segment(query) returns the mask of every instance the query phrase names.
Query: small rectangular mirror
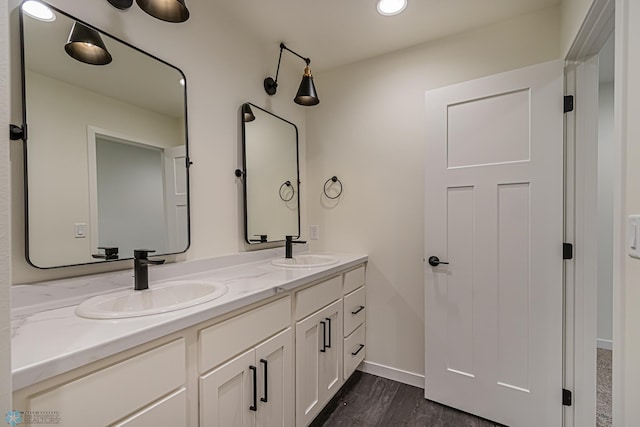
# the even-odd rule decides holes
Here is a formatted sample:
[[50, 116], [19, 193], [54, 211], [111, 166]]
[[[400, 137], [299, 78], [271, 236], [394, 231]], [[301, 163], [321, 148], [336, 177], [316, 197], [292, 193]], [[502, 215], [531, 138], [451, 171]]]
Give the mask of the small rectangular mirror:
[[[47, 4], [56, 18], [52, 21], [37, 20], [20, 9], [23, 95], [23, 123], [28, 124], [24, 147], [27, 261], [39, 269], [133, 258], [133, 249], [152, 249], [159, 255], [185, 252], [189, 245], [189, 189], [186, 113], [186, 85], [183, 73], [175, 67], [101, 31]], [[84, 31], [101, 39], [113, 59], [107, 65], [93, 65], [74, 58], [65, 48], [73, 29], [81, 25]]]
[[298, 130], [294, 124], [251, 103], [245, 103], [241, 109], [241, 118], [243, 134], [243, 160], [244, 174], [243, 179], [245, 203], [245, 239], [250, 244], [264, 243], [284, 240], [287, 235], [299, 237], [300, 232], [298, 141]]

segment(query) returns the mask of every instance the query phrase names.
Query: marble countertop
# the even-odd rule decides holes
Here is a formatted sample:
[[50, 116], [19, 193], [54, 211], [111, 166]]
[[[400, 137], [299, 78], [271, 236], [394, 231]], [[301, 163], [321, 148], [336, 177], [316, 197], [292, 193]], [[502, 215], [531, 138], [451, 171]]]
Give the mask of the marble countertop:
[[204, 260], [189, 261], [151, 267], [149, 271], [151, 288], [156, 283], [178, 279], [218, 281], [227, 285], [229, 291], [221, 297], [210, 302], [171, 312], [127, 319], [92, 320], [79, 317], [75, 314], [76, 305], [92, 296], [133, 287], [132, 270], [17, 286], [12, 286], [12, 355], [13, 389], [17, 390], [76, 368], [205, 321], [264, 299], [355, 266], [367, 261], [367, 255], [334, 254], [340, 262], [330, 266], [310, 268], [284, 268], [273, 266], [271, 260], [282, 256], [282, 248], [228, 255]]

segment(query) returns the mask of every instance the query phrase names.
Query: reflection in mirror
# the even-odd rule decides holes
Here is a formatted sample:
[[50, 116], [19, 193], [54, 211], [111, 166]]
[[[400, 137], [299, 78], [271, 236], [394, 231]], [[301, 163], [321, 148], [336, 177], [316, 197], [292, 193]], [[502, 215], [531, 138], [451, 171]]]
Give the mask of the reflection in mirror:
[[24, 123], [28, 123], [28, 139], [25, 143], [27, 250], [27, 259], [34, 266], [45, 268], [133, 258], [133, 249], [154, 249], [158, 255], [184, 252], [189, 246], [188, 187], [185, 88], [184, 75], [176, 68], [104, 33], [99, 33], [112, 58], [111, 64], [97, 66], [81, 62], [65, 53], [65, 45], [76, 20], [53, 7], [57, 19], [48, 22], [37, 20], [21, 12], [24, 98]]
[[300, 233], [299, 198], [298, 137], [297, 126], [255, 105], [247, 103], [242, 106], [241, 117], [243, 132], [244, 179], [245, 211], [245, 237], [247, 242], [252, 244], [284, 240], [287, 235], [299, 237]]

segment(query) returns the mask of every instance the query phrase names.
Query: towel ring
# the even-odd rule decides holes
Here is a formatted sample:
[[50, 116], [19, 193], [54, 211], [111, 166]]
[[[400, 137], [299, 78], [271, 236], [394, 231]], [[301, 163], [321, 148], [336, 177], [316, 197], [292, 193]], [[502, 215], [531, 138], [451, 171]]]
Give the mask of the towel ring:
[[[339, 198], [341, 195], [343, 191], [343, 186], [340, 180], [335, 176], [333, 176], [326, 181], [324, 185], [324, 189], [323, 190], [326, 197], [333, 200]], [[336, 183], [336, 182], [340, 185], [340, 189], [337, 195], [335, 196], [331, 196], [327, 193], [327, 189], [328, 183], [330, 187], [332, 183]]]
[[[295, 194], [295, 190], [289, 180], [287, 180], [280, 186], [279, 193], [280, 198], [285, 202], [288, 202], [292, 200]], [[290, 187], [291, 191], [291, 196], [288, 198], [283, 197], [283, 189], [287, 190], [285, 189]]]

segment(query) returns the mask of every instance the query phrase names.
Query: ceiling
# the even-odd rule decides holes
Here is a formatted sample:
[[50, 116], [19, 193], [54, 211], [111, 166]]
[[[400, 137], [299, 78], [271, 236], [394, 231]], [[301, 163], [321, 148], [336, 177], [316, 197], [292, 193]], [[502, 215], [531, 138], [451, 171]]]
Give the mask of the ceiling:
[[[416, 45], [560, 4], [560, 0], [409, 0], [405, 11], [395, 16], [381, 16], [375, 8], [378, 0], [215, 0], [216, 7], [231, 20], [244, 26], [246, 31], [252, 32], [261, 39], [274, 44], [274, 58], [280, 42], [285, 42], [288, 47], [303, 55], [312, 58], [312, 71], [324, 70]], [[197, 13], [195, 0], [187, 3], [192, 13]]]

